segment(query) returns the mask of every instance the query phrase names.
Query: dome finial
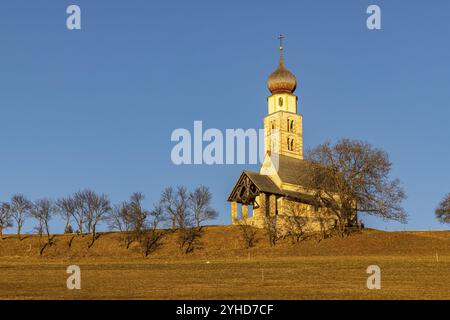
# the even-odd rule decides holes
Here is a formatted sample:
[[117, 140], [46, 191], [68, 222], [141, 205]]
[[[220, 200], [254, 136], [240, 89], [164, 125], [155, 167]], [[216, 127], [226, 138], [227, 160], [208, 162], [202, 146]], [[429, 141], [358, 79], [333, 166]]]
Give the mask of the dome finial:
[[279, 51], [280, 49], [280, 64], [282, 63], [283, 59], [282, 55], [283, 49], [283, 42], [282, 42], [285, 37], [281, 34], [278, 37], [278, 38], [280, 42]]

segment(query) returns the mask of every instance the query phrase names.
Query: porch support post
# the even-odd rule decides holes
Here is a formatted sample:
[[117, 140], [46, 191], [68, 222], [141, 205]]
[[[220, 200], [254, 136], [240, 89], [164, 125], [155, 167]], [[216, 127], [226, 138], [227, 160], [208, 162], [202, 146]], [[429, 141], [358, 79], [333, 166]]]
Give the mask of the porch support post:
[[248, 217], [248, 205], [244, 204], [242, 204], [242, 219], [247, 219]]
[[274, 216], [276, 215], [277, 207], [276, 195], [271, 194], [269, 197], [269, 212], [270, 216]]
[[234, 225], [238, 224], [238, 205], [236, 201], [232, 201], [231, 204], [231, 216], [232, 224]]

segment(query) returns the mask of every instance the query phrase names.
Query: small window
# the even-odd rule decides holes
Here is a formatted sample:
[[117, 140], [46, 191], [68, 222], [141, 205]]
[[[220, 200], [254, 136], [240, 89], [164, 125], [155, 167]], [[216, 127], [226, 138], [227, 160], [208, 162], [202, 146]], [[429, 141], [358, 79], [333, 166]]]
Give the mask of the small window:
[[294, 132], [294, 120], [288, 119], [287, 122], [287, 127], [288, 132]]
[[287, 142], [288, 151], [294, 151], [294, 139], [289, 137], [288, 138]]
[[278, 101], [279, 106], [282, 107], [283, 105], [283, 99], [281, 96]]

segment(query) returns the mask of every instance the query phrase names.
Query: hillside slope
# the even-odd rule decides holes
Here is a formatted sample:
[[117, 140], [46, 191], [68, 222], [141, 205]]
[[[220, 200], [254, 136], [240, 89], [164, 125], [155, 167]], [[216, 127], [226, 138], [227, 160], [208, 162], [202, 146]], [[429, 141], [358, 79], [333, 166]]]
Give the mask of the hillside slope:
[[[178, 232], [171, 233], [164, 237], [159, 248], [149, 256], [149, 259], [165, 259], [169, 258], [196, 259], [200, 258], [217, 259], [230, 259], [250, 256], [261, 257], [318, 256], [369, 256], [373, 255], [392, 256], [403, 256], [446, 255], [450, 255], [450, 231], [421, 231], [387, 232], [372, 230], [365, 230], [360, 234], [356, 234], [342, 239], [337, 237], [320, 241], [314, 240], [303, 241], [297, 244], [292, 244], [290, 239], [280, 240], [275, 247], [270, 247], [263, 230], [258, 230], [256, 247], [245, 250], [240, 229], [235, 226], [211, 226], [205, 228], [198, 247], [190, 254], [183, 254], [177, 244]], [[68, 247], [69, 235], [56, 235], [55, 244], [45, 250], [42, 258], [56, 259], [65, 258], [94, 258], [98, 259], [119, 258], [142, 258], [138, 244], [133, 242], [128, 250], [123, 241], [123, 235], [119, 233], [103, 233], [92, 248], [88, 249], [89, 236], [75, 236], [71, 248]], [[37, 236], [31, 235], [20, 241], [13, 235], [7, 235], [5, 240], [0, 241], [0, 257], [39, 257], [39, 240]]]
[[[248, 250], [243, 248], [239, 227], [230, 226], [214, 226], [206, 228], [199, 247], [191, 254], [182, 254], [177, 243], [177, 233], [169, 234], [155, 253], [144, 259], [135, 243], [128, 250], [121, 239], [124, 235], [117, 233], [103, 234], [91, 249], [87, 249], [88, 237], [76, 237], [71, 248], [67, 246], [68, 235], [57, 236], [55, 244], [40, 257], [38, 237], [30, 236], [21, 241], [12, 235], [0, 242], [0, 299], [450, 299], [450, 232], [385, 232], [370, 230], [343, 239], [333, 238], [319, 242], [312, 240], [293, 245], [288, 239], [281, 241], [274, 247], [270, 247], [264, 233], [260, 230], [256, 247]], [[66, 270], [69, 265], [78, 265], [81, 270], [81, 290], [67, 290], [66, 283], [68, 275]], [[374, 264], [381, 268], [381, 290], [368, 290], [367, 285], [367, 267]]]

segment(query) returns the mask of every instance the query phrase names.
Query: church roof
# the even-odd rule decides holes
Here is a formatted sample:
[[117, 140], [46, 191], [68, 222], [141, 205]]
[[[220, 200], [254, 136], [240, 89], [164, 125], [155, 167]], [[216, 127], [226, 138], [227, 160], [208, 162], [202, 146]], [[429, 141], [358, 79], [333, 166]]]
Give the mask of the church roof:
[[[324, 170], [326, 167], [320, 167], [316, 166], [314, 168], [312, 163], [305, 160], [302, 160], [288, 156], [283, 155], [279, 155], [279, 161], [277, 173], [281, 181], [284, 183], [296, 185], [306, 188], [314, 188], [311, 181], [311, 175], [314, 170]], [[329, 191], [336, 192], [335, 187], [332, 185], [328, 186]]]
[[287, 198], [292, 198], [299, 201], [303, 203], [312, 204], [310, 205], [315, 205], [317, 204], [317, 200], [311, 195], [299, 192], [291, 191], [287, 190], [283, 190], [285, 196], [289, 197]]
[[278, 168], [277, 173], [282, 182], [290, 184], [299, 185], [306, 187], [309, 185], [308, 181], [311, 170], [311, 164], [304, 160], [299, 159], [284, 155], [278, 155]]
[[276, 194], [283, 195], [283, 193], [281, 189], [276, 185], [270, 177], [266, 175], [262, 175], [258, 173], [250, 171], [244, 171], [244, 172], [251, 180], [257, 187], [261, 192]]

